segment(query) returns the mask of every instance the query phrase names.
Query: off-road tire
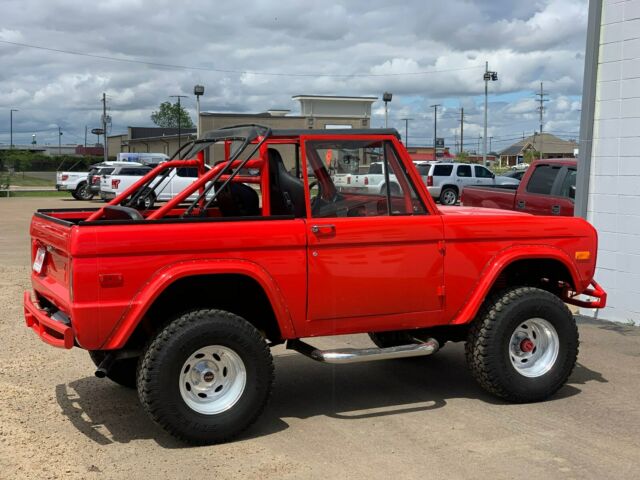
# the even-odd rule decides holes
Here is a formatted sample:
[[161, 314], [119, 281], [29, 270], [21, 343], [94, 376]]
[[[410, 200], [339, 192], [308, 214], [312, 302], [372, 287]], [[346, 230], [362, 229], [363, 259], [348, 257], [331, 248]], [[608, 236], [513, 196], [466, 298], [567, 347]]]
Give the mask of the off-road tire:
[[[179, 317], [162, 329], [148, 345], [139, 364], [137, 382], [138, 393], [142, 406], [154, 421], [174, 437], [193, 444], [211, 444], [224, 442], [238, 435], [252, 424], [263, 411], [270, 395], [274, 374], [273, 360], [266, 341], [254, 326], [239, 316], [220, 310], [204, 309], [190, 312]], [[195, 352], [212, 345], [226, 347], [240, 357], [246, 369], [246, 384], [239, 399], [229, 408], [221, 413], [211, 414], [198, 413], [185, 402], [180, 391], [180, 378], [185, 361]]]
[[[456, 204], [459, 198], [458, 192], [455, 188], [449, 187], [445, 187], [441, 192], [439, 199], [439, 201], [442, 205], [446, 205], [450, 206]], [[454, 198], [454, 201], [450, 200], [450, 198]], [[450, 196], [453, 195], [453, 197]]]
[[[136, 375], [138, 360], [137, 356], [116, 361], [111, 367], [107, 376], [107, 378], [120, 385], [128, 388], [135, 389], [136, 387]], [[106, 352], [100, 351], [89, 351], [90, 357], [96, 367], [98, 367], [106, 355]]]
[[[572, 372], [577, 359], [579, 342], [578, 330], [573, 316], [565, 304], [556, 296], [546, 291], [531, 287], [518, 287], [505, 290], [487, 299], [470, 327], [465, 349], [467, 363], [473, 376], [484, 389], [496, 396], [511, 402], [520, 403], [534, 402], [546, 399], [555, 393], [564, 385]], [[555, 328], [559, 341], [559, 348], [557, 357], [547, 372], [534, 378], [527, 377], [518, 372], [510, 359], [510, 341], [513, 333], [523, 322], [536, 317], [547, 321]]]

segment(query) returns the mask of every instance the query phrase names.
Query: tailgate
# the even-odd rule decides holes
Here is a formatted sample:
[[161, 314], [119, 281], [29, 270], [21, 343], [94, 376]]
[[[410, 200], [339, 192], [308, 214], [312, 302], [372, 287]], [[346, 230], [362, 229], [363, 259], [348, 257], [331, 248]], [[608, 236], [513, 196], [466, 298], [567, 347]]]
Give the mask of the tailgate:
[[31, 263], [33, 267], [38, 251], [44, 251], [44, 256], [39, 273], [32, 269], [31, 276], [34, 290], [69, 315], [70, 306], [69, 301], [70, 297], [69, 292], [71, 281], [71, 265], [70, 246], [73, 224], [38, 213], [33, 216], [30, 230], [31, 238]]

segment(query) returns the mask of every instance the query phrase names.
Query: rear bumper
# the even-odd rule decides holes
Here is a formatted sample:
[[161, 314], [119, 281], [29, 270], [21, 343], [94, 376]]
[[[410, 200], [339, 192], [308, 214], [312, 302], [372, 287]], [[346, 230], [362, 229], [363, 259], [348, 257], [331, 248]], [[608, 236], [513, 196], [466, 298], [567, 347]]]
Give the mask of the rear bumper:
[[431, 196], [436, 199], [440, 196], [442, 188], [441, 186], [429, 186], [427, 188]]
[[[607, 294], [595, 280], [592, 280], [589, 287], [586, 290], [579, 294], [567, 288], [563, 292], [563, 301], [576, 306], [584, 308], [591, 308], [600, 309], [606, 307]], [[595, 300], [580, 300], [575, 297], [580, 295], [585, 295], [593, 298]]]
[[69, 190], [67, 186], [63, 184], [56, 184], [56, 190], [60, 191], [64, 191]]
[[72, 328], [64, 323], [50, 317], [46, 311], [40, 308], [37, 304], [32, 301], [31, 292], [25, 290], [23, 299], [24, 313], [26, 325], [30, 328], [46, 343], [55, 347], [67, 349], [71, 349], [74, 345], [74, 336]]

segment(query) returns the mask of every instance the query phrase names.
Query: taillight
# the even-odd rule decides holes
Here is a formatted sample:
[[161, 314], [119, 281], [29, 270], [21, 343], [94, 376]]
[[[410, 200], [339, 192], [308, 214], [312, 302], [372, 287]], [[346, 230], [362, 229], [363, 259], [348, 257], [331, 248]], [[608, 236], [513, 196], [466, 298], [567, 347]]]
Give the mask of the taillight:
[[349, 177], [351, 176], [347, 177], [347, 184], [351, 184], [351, 177]]
[[69, 176], [67, 175], [62, 175], [61, 177], [61, 181], [65, 181], [68, 180]]
[[117, 179], [112, 179], [111, 184], [111, 188], [113, 189], [117, 189], [121, 180]]
[[365, 176], [364, 179], [364, 185], [369, 185], [369, 181], [368, 177]]
[[427, 181], [426, 185], [429, 186], [433, 186], [433, 176], [429, 176], [427, 177]]
[[92, 179], [92, 184], [98, 184], [100, 182], [100, 178], [96, 176], [95, 175]]

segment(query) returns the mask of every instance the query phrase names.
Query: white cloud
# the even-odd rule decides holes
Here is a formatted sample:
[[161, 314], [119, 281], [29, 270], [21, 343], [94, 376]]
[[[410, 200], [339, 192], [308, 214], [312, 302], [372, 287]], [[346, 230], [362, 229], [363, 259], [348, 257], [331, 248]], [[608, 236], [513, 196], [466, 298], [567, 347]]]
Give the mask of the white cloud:
[[[38, 138], [46, 138], [46, 129], [59, 123], [70, 136], [83, 137], [84, 125], [97, 126], [100, 116], [100, 96], [106, 90], [116, 131], [131, 125], [149, 125], [149, 114], [172, 94], [191, 95], [193, 84], [200, 83], [207, 87], [202, 106], [206, 110], [237, 111], [263, 111], [273, 107], [296, 109], [290, 96], [303, 93], [380, 95], [385, 89], [394, 93], [389, 122], [404, 133], [403, 117], [411, 117], [410, 133], [418, 143], [431, 143], [433, 116], [430, 104], [443, 103], [439, 130], [451, 144], [457, 129], [458, 105], [464, 106], [467, 118], [465, 129], [470, 139], [482, 132], [483, 62], [499, 72], [499, 82], [491, 82], [490, 135], [504, 140], [523, 130], [531, 133], [537, 124], [533, 93], [542, 79], [549, 92], [548, 125], [570, 131], [577, 129], [587, 8], [587, 0], [503, 0], [470, 2], [466, 0], [389, 2], [385, 0], [361, 0], [320, 2], [252, 0], [239, 8], [237, 2], [223, 0], [213, 3], [188, 0], [178, 5], [167, 0], [110, 0], [96, 4], [65, 0], [54, 2], [5, 0], [0, 40], [151, 62], [236, 71], [336, 75], [369, 74], [406, 74], [374, 77], [271, 76], [171, 69], [70, 55], [0, 43], [0, 142], [8, 142], [9, 116], [1, 114], [1, 109], [19, 108], [13, 123], [18, 140], [28, 141], [31, 131], [42, 131]], [[381, 103], [374, 106], [373, 126], [383, 125]], [[196, 103], [189, 97], [184, 104], [193, 111]]]

